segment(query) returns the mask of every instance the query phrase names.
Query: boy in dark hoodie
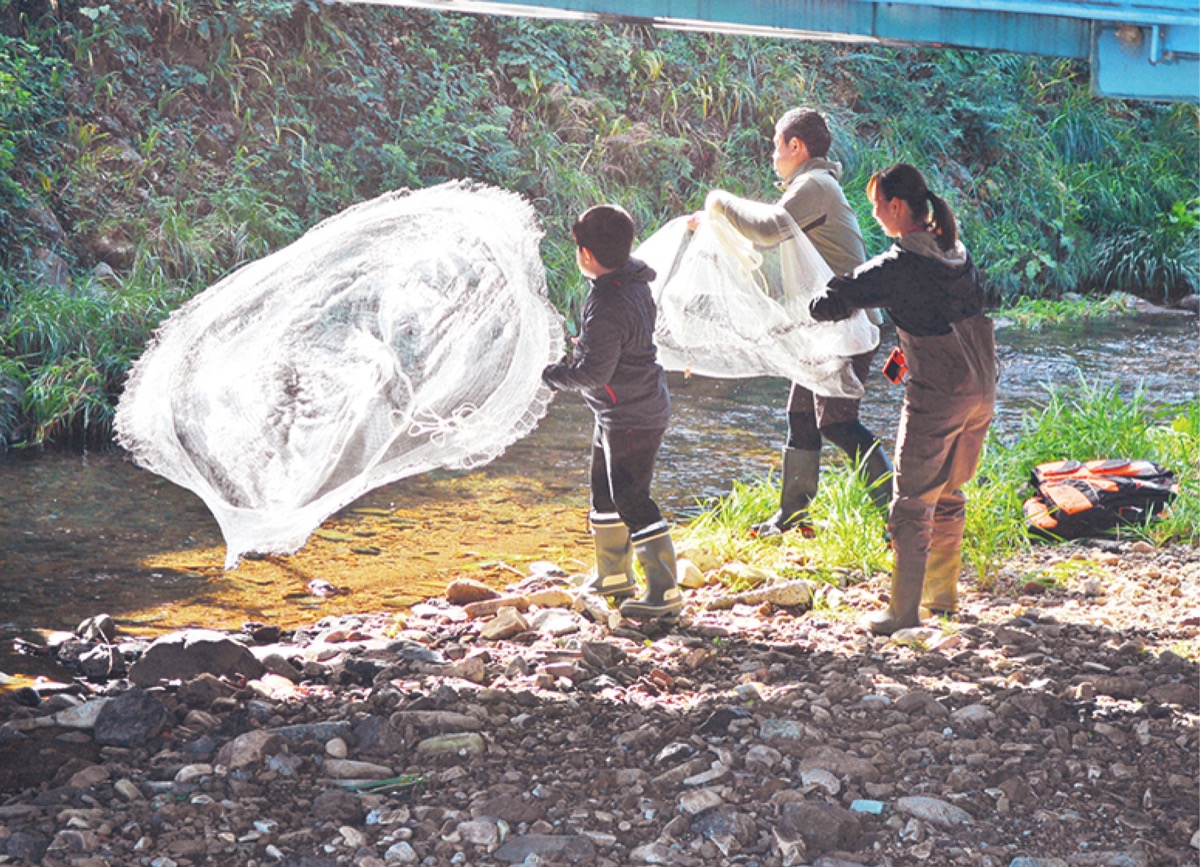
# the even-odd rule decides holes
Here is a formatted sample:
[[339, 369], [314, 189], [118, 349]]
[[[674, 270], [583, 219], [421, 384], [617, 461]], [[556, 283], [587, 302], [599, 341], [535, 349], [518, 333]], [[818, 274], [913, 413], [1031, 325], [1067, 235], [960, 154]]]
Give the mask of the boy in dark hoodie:
[[947, 615], [956, 611], [966, 502], [962, 487], [974, 475], [993, 413], [996, 390], [996, 367], [993, 327], [983, 312], [983, 295], [972, 259], [959, 239], [954, 214], [945, 200], [930, 191], [923, 176], [914, 166], [898, 163], [872, 176], [867, 188], [877, 222], [896, 243], [849, 274], [832, 278], [826, 295], [811, 302], [811, 313], [818, 321], [838, 321], [861, 307], [884, 307], [894, 323], [908, 369], [905, 398], [896, 440], [894, 494], [888, 518], [895, 553], [889, 610], [869, 616], [865, 626], [884, 636], [920, 624], [920, 608]]
[[578, 268], [593, 284], [583, 308], [580, 330], [571, 359], [546, 367], [541, 377], [552, 389], [581, 391], [596, 420], [591, 453], [590, 524], [596, 548], [596, 572], [584, 586], [590, 591], [609, 598], [631, 597], [637, 588], [632, 559], [635, 553], [646, 577], [647, 589], [639, 599], [627, 598], [620, 606], [621, 614], [638, 620], [674, 616], [682, 607], [682, 597], [676, 581], [676, 560], [668, 525], [649, 492], [655, 460], [671, 411], [665, 371], [658, 363], [654, 336], [656, 309], [648, 284], [656, 275], [646, 264], [630, 256], [635, 233], [632, 218], [619, 206], [604, 203], [586, 210], [572, 226]]

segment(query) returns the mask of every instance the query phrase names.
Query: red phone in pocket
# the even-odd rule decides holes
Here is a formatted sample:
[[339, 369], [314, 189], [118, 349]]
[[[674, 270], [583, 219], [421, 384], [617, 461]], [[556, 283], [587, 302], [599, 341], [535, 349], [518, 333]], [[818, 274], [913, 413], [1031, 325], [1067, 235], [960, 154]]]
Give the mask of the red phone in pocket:
[[898, 385], [903, 384], [904, 378], [908, 371], [908, 366], [903, 352], [899, 346], [895, 346], [892, 350], [884, 364], [882, 370], [883, 375], [891, 382]]

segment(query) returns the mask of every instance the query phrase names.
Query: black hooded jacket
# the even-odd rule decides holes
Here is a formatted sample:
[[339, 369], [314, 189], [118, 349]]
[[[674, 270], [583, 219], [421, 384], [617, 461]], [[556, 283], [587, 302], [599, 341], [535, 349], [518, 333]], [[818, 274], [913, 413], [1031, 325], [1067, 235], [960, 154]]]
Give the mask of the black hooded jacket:
[[903, 237], [888, 250], [864, 263], [848, 275], [836, 276], [829, 282], [827, 294], [810, 302], [810, 312], [818, 321], [835, 321], [846, 318], [861, 307], [884, 307], [896, 326], [914, 337], [945, 335], [952, 331], [951, 324], [982, 313], [984, 300], [975, 266], [965, 248], [959, 242], [949, 251], [940, 250], [932, 233], [916, 232]]
[[594, 280], [583, 309], [580, 334], [571, 359], [546, 367], [542, 379], [554, 389], [580, 391], [595, 414], [598, 424], [605, 429], [665, 429], [670, 415], [670, 402], [665, 371], [657, 362], [657, 350], [653, 340], [656, 318], [656, 309], [648, 283], [656, 277], [655, 272], [641, 260], [631, 258], [623, 266]]

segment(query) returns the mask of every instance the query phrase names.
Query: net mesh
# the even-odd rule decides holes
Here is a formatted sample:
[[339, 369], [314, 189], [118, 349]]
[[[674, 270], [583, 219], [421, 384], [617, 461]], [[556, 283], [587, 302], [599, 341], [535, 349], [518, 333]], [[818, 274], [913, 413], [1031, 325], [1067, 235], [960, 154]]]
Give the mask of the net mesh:
[[516, 194], [467, 182], [455, 182], [415, 192], [399, 191], [364, 202], [320, 223], [291, 245], [239, 269], [187, 303], [169, 317], [134, 367], [117, 409], [117, 439], [139, 464], [198, 494], [216, 517], [227, 546], [226, 568], [234, 568], [246, 552], [288, 553], [299, 549], [322, 520], [374, 487], [436, 468], [468, 468], [486, 463], [537, 425], [551, 397], [539, 372], [563, 353], [562, 320], [546, 298], [545, 272], [537, 249], [542, 234], [534, 210]]
[[658, 275], [651, 287], [658, 307], [656, 335], [660, 363], [667, 369], [718, 378], [779, 376], [800, 384], [819, 394], [832, 397], [862, 397], [863, 388], [850, 367], [849, 357], [877, 346], [880, 332], [862, 310], [846, 320], [833, 323], [817, 322], [809, 314], [809, 302], [824, 293], [832, 272], [810, 242], [782, 208], [774, 218], [781, 222], [777, 235], [787, 238], [774, 247], [760, 249], [737, 231], [723, 215], [711, 209], [694, 232], [687, 229], [688, 218], [676, 218], [644, 241], [634, 254], [653, 267]]

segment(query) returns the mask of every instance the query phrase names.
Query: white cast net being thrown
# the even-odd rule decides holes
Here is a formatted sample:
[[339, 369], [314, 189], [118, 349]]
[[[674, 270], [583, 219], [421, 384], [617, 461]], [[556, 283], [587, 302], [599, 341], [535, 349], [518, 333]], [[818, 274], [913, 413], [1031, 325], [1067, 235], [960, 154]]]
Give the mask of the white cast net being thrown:
[[115, 417], [119, 441], [139, 464], [198, 494], [216, 517], [227, 545], [226, 568], [233, 568], [247, 552], [286, 553], [297, 550], [326, 517], [374, 487], [435, 468], [467, 468], [489, 462], [536, 425], [551, 398], [539, 372], [563, 353], [562, 322], [546, 297], [545, 273], [538, 250], [541, 233], [534, 210], [518, 195], [464, 181], [415, 192], [398, 191], [352, 207], [318, 224], [286, 248], [245, 266], [191, 300], [168, 319], [131, 373]]
[[688, 218], [676, 218], [643, 242], [634, 253], [658, 272], [652, 290], [659, 310], [655, 336], [661, 364], [668, 370], [683, 370], [713, 378], [783, 377], [829, 397], [861, 397], [864, 390], [851, 369], [849, 357], [877, 346], [880, 333], [862, 310], [840, 323], [816, 322], [809, 313], [809, 301], [823, 294], [833, 273], [784, 209], [775, 209], [780, 225], [776, 234], [786, 239], [772, 248], [758, 249], [712, 207], [694, 233], [687, 229]]

